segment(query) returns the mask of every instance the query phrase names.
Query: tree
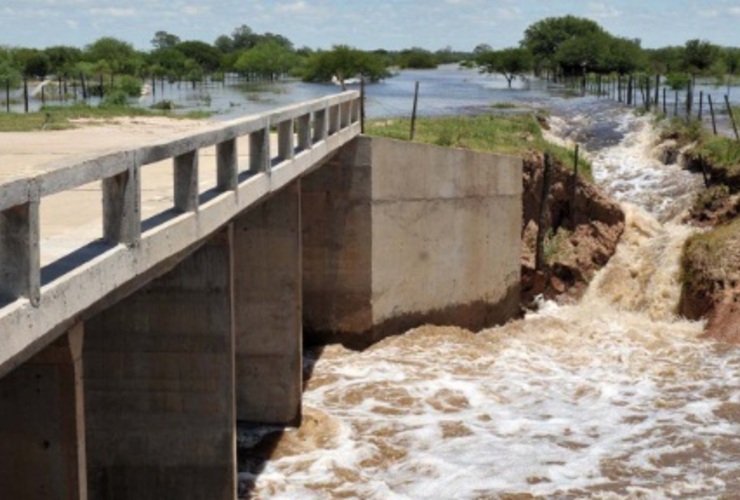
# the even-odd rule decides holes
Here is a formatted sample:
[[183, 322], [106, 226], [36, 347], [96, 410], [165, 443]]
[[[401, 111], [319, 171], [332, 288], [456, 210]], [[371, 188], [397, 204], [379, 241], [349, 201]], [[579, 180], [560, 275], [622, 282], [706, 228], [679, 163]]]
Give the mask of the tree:
[[414, 48], [403, 50], [400, 55], [399, 60], [399, 65], [401, 68], [422, 69], [432, 69], [438, 66], [437, 60], [434, 54], [422, 48], [414, 47]]
[[19, 86], [22, 78], [21, 71], [20, 73], [19, 69], [12, 65], [9, 60], [0, 60], [0, 82], [4, 89], [6, 85], [11, 88], [15, 88]]
[[[131, 44], [112, 37], [102, 37], [86, 47], [84, 55], [85, 60], [103, 66], [107, 66], [111, 74], [135, 74], [139, 68], [143, 66], [144, 57], [136, 52]], [[105, 64], [101, 63], [105, 60]]]
[[377, 81], [390, 75], [386, 68], [381, 56], [353, 48], [346, 45], [335, 45], [332, 50], [315, 53], [309, 61], [308, 67], [304, 76], [304, 81], [317, 82], [330, 82], [334, 76], [343, 86], [346, 79], [361, 75], [368, 78], [372, 81]]
[[232, 51], [237, 51], [251, 48], [257, 44], [258, 37], [248, 25], [242, 25], [233, 30], [231, 37], [232, 41]]
[[67, 46], [54, 46], [44, 49], [49, 61], [49, 69], [51, 73], [62, 76], [69, 76], [73, 74], [75, 65], [82, 60], [82, 52], [79, 48]]
[[706, 73], [709, 68], [716, 62], [720, 54], [719, 47], [705, 40], [701, 41], [697, 39], [687, 41], [684, 48], [686, 69], [693, 74], [702, 73]]
[[601, 63], [601, 71], [608, 73], [614, 72], [623, 75], [642, 70], [647, 69], [648, 65], [647, 56], [640, 46], [640, 40], [636, 39], [630, 39], [619, 37], [610, 37]]
[[215, 71], [220, 67], [222, 54], [217, 48], [202, 41], [185, 41], [177, 45], [173, 48], [183, 54], [186, 58], [194, 61], [206, 72], [211, 72]]
[[278, 42], [273, 40], [268, 40], [258, 44], [253, 48], [243, 52], [235, 64], [235, 69], [241, 73], [246, 74], [254, 74], [274, 80], [284, 74], [288, 73], [297, 63], [297, 56]]
[[605, 33], [592, 33], [585, 35], [571, 38], [561, 43], [555, 55], [555, 59], [563, 74], [568, 75], [580, 75], [587, 71], [602, 72], [604, 68], [604, 63], [607, 53], [609, 40], [609, 36]]
[[[589, 35], [605, 33], [599, 24], [592, 20], [569, 15], [562, 17], [552, 17], [541, 20], [529, 26], [525, 31], [521, 45], [530, 50], [536, 65], [535, 71], [539, 72], [544, 68], [554, 68], [556, 64], [557, 54], [563, 44], [575, 38], [585, 37]], [[572, 51], [577, 48], [572, 46], [568, 50]]]
[[493, 73], [499, 73], [505, 77], [510, 89], [513, 79], [518, 76], [523, 77], [533, 68], [533, 62], [531, 53], [526, 48], [509, 48], [497, 51], [490, 51], [479, 55], [477, 60], [482, 72]]
[[161, 49], [170, 48], [174, 47], [182, 41], [178, 36], [169, 33], [165, 31], [157, 31], [154, 36], [151, 42], [155, 49]]

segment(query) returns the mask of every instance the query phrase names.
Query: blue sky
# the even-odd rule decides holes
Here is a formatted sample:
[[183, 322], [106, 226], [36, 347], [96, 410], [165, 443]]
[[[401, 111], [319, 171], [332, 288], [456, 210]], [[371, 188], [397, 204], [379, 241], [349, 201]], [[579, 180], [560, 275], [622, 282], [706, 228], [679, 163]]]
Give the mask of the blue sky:
[[527, 26], [545, 17], [571, 14], [593, 19], [614, 35], [641, 39], [644, 47], [679, 45], [692, 38], [705, 39], [725, 46], [740, 46], [740, 0], [631, 0], [603, 1], [541, 0], [97, 0], [0, 0], [0, 45], [39, 47], [66, 45], [82, 47], [103, 36], [112, 36], [130, 42], [138, 49], [151, 50], [150, 41], [156, 31], [163, 30], [187, 40], [199, 40], [211, 43], [220, 35], [229, 34], [238, 26], [246, 24], [258, 33], [271, 32], [285, 35], [298, 47], [326, 48], [341, 42], [363, 49], [398, 49], [416, 46], [434, 50], [450, 46], [455, 49], [470, 50], [482, 42], [500, 48], [516, 45]]

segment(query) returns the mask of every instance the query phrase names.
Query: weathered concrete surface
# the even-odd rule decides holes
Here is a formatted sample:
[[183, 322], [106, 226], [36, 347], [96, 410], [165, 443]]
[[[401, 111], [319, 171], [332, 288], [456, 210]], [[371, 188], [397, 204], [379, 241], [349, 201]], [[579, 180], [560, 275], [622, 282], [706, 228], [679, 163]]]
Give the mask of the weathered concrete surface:
[[87, 322], [84, 355], [89, 490], [92, 499], [146, 499], [177, 498], [200, 499], [233, 499], [235, 494], [235, 416], [231, 257], [231, 230], [230, 225], [172, 271]]
[[304, 289], [305, 327], [308, 341], [338, 341], [357, 347], [423, 323], [449, 324], [478, 329], [508, 320], [517, 312], [521, 245], [520, 232], [522, 212], [521, 159], [384, 139], [361, 138], [344, 147], [332, 163], [304, 179]]
[[4, 378], [0, 379], [0, 498], [32, 500], [37, 499], [83, 500], [87, 498], [85, 463], [84, 407], [82, 385], [82, 350], [83, 328], [79, 325]]
[[234, 220], [234, 292], [235, 312], [237, 419], [246, 422], [295, 423], [300, 417], [302, 382], [302, 306], [300, 181], [295, 181], [274, 196]]

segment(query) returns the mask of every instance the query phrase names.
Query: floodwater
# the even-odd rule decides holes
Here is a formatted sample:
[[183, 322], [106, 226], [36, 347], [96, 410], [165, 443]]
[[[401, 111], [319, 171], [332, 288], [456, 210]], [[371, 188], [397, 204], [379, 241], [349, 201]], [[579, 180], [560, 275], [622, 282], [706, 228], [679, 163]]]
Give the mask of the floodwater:
[[[317, 499], [342, 498], [384, 499], [667, 498], [740, 498], [740, 349], [699, 338], [704, 324], [683, 320], [675, 315], [679, 294], [679, 261], [682, 243], [694, 230], [680, 224], [676, 216], [688, 204], [687, 194], [698, 187], [698, 179], [674, 166], [663, 166], [653, 159], [655, 134], [649, 117], [637, 117], [612, 103], [592, 98], [564, 99], [533, 90], [530, 104], [551, 108], [554, 140], [578, 140], [592, 159], [597, 182], [624, 204], [627, 217], [626, 231], [615, 256], [597, 276], [581, 302], [570, 306], [541, 301], [539, 309], [505, 326], [474, 333], [451, 327], [424, 327], [385, 340], [361, 353], [334, 346], [305, 354], [306, 372], [311, 374], [304, 395], [304, 424], [301, 429], [287, 430], [267, 461], [247, 459], [240, 480], [243, 495], [253, 498]], [[241, 429], [240, 446], [248, 447], [276, 429]], [[513, 99], [527, 100], [525, 91], [514, 91]], [[485, 88], [486, 81], [471, 84]]]

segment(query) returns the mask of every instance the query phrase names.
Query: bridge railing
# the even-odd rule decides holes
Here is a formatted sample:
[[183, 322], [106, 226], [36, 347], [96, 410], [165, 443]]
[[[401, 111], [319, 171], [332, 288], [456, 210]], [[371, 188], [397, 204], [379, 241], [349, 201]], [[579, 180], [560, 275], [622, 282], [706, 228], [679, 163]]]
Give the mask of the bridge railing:
[[[103, 203], [102, 232], [104, 242], [113, 246], [121, 244], [136, 248], [142, 240], [141, 169], [147, 165], [169, 159], [173, 160], [173, 209], [180, 213], [198, 213], [204, 198], [199, 188], [199, 149], [216, 146], [216, 193], [238, 193], [243, 184], [260, 175], [268, 177], [283, 164], [294, 162], [303, 155], [323, 147], [323, 152], [330, 151], [333, 138], [347, 132], [359, 133], [360, 101], [358, 92], [351, 91], [224, 123], [221, 127], [137, 148], [112, 152], [79, 161], [56, 164], [54, 168], [33, 177], [17, 180], [0, 186], [0, 305], [26, 298], [33, 307], [38, 307], [41, 299], [40, 206], [45, 197], [77, 188], [99, 180], [102, 184]], [[237, 153], [237, 138], [249, 137], [249, 162], [245, 165], [239, 165]], [[271, 151], [271, 133], [277, 135], [277, 151]]]

